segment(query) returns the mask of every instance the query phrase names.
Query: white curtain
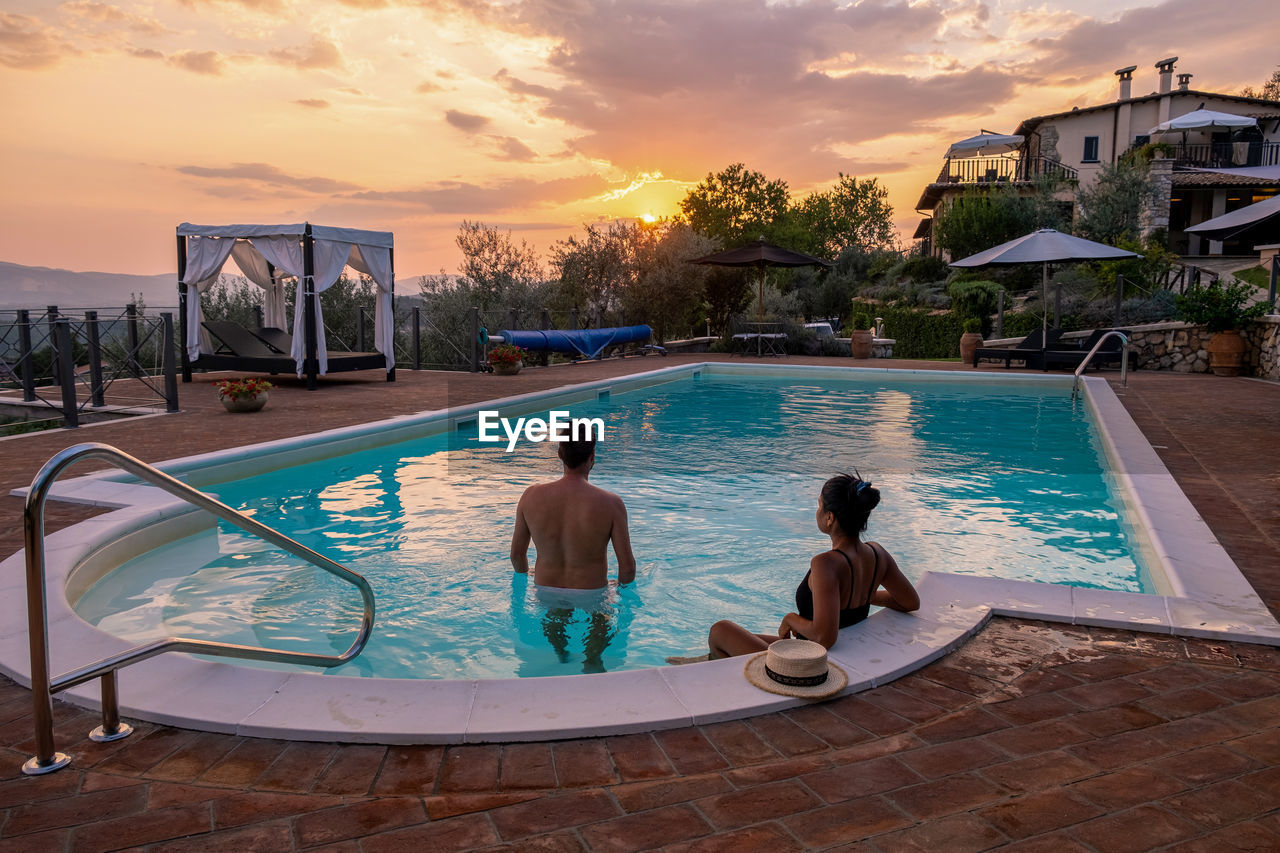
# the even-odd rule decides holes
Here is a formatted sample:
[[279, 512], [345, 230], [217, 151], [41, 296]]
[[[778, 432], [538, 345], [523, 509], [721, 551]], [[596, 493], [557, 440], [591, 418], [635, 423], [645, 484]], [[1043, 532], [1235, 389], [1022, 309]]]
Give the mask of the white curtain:
[[386, 357], [386, 362], [388, 373], [394, 366], [394, 320], [393, 301], [394, 279], [391, 263], [391, 251], [387, 248], [353, 245], [347, 263], [357, 271], [371, 276], [379, 288], [375, 308], [375, 349]]
[[[273, 236], [269, 237], [254, 237], [250, 241], [262, 256], [279, 270], [297, 278], [293, 334], [293, 343], [291, 356], [295, 359], [297, 374], [300, 378], [303, 374], [305, 354], [305, 326], [303, 322], [304, 292], [304, 258], [302, 245], [298, 238], [289, 236]], [[317, 349], [323, 353], [323, 325], [317, 324]], [[321, 357], [322, 367], [325, 360]]]
[[186, 343], [189, 359], [196, 360], [202, 351], [212, 352], [212, 347], [202, 326], [203, 314], [200, 303], [200, 294], [208, 290], [216, 281], [236, 242], [234, 238], [188, 237], [186, 241], [186, 269], [182, 280], [187, 286], [187, 338]]
[[286, 328], [284, 288], [277, 275], [273, 275], [270, 263], [247, 242], [238, 241], [232, 251], [231, 256], [246, 277], [264, 290], [263, 305], [263, 326], [282, 329]]

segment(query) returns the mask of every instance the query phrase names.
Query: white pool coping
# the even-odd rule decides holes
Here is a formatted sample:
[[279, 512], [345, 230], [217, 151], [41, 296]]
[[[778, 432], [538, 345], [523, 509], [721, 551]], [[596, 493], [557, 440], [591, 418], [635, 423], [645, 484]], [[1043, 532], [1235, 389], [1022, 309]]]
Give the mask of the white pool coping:
[[[743, 658], [679, 666], [588, 675], [480, 680], [401, 680], [277, 671], [171, 653], [119, 671], [120, 712], [127, 717], [207, 731], [302, 740], [389, 744], [533, 741], [657, 730], [747, 717], [805, 704], [758, 690], [742, 677]], [[1089, 377], [1082, 383], [1114, 474], [1132, 512], [1145, 526], [1157, 594], [1122, 593], [1050, 584], [927, 572], [918, 586], [922, 607], [910, 615], [882, 609], [860, 625], [842, 630], [829, 656], [849, 673], [848, 694], [887, 683], [950, 652], [996, 615], [1280, 646], [1280, 627], [1186, 498], [1105, 380]], [[115, 508], [110, 512], [48, 536], [46, 554], [51, 673], [58, 674], [130, 648], [129, 643], [90, 626], [73, 611], [70, 599], [115, 565], [210, 522], [158, 489], [120, 482], [118, 473], [104, 472], [55, 483], [50, 498]], [[854, 377], [867, 374], [891, 374], [916, 380], [996, 384], [1048, 382], [1070, 389], [1071, 377], [841, 367], [708, 363], [669, 368], [170, 461], [157, 466], [197, 486], [415, 436], [434, 426], [449, 428], [485, 407], [509, 415], [545, 409], [548, 397], [567, 404], [610, 390], [628, 390], [699, 373]], [[0, 562], [0, 672], [30, 686], [23, 553]], [[74, 704], [97, 709], [99, 686], [94, 681], [58, 695]]]

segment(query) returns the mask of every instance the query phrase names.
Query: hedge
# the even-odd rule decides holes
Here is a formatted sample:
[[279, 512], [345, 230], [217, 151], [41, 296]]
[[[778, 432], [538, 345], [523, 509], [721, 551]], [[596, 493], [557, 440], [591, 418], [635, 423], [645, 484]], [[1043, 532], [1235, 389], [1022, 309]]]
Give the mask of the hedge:
[[883, 318], [885, 326], [885, 336], [895, 339], [894, 357], [924, 359], [959, 358], [959, 339], [963, 333], [963, 318], [953, 312], [933, 313], [926, 309], [910, 308], [869, 303], [855, 299], [852, 303], [853, 312], [866, 311], [870, 316]]

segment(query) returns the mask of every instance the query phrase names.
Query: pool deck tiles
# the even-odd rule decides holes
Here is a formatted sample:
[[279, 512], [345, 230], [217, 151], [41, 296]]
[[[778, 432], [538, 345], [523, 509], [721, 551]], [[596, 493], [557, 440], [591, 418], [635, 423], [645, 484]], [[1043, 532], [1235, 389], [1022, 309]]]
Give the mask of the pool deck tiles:
[[[981, 849], [1020, 842], [1042, 849], [1276, 849], [1280, 842], [1280, 653], [1268, 646], [1032, 621], [1030, 607], [1017, 618], [995, 618], [948, 655], [898, 680], [823, 704], [750, 718], [653, 732], [536, 744], [421, 746], [310, 744], [185, 731], [143, 722], [132, 737], [112, 745], [85, 740], [96, 715], [57, 702], [57, 743], [77, 758], [71, 768], [42, 778], [19, 777], [16, 768], [31, 750], [29, 693], [8, 680], [0, 684], [0, 850], [152, 849], [156, 850], [449, 849], [816, 849], [850, 842], [860, 849]], [[1215, 535], [1273, 614], [1280, 599], [1280, 459], [1264, 449], [1280, 445], [1280, 386], [1253, 380], [1137, 373], [1118, 395]], [[74, 441], [102, 440], [152, 461], [202, 451], [363, 420], [364, 406], [386, 416], [599, 378], [656, 366], [650, 359], [524, 372], [518, 377], [450, 377], [405, 373], [394, 385], [349, 379], [311, 395], [285, 384], [272, 403], [304, 419], [223, 416], [195, 394], [208, 380], [184, 387], [184, 414], [0, 442], [5, 490], [25, 485], [43, 459]], [[21, 502], [3, 497], [2, 554], [20, 548]], [[99, 512], [94, 507], [51, 505], [47, 525], [52, 530]], [[1084, 618], [1104, 618], [1080, 595], [1070, 605]], [[850, 360], [788, 359], [791, 363], [851, 364]]]

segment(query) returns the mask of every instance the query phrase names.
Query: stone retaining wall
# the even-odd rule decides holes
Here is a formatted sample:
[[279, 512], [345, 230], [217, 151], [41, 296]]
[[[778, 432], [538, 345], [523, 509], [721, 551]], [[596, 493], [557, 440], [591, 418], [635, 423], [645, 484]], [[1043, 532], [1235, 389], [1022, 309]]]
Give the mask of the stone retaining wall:
[[[1181, 322], [1161, 323], [1130, 327], [1130, 366], [1134, 368], [1191, 373], [1209, 373], [1209, 357], [1207, 346], [1212, 334], [1201, 327]], [[1280, 381], [1280, 315], [1269, 315], [1249, 324], [1243, 331], [1246, 345], [1244, 374]], [[987, 347], [1014, 346], [1020, 339], [1004, 339], [984, 342]], [[1064, 333], [1063, 341], [1087, 338], [1089, 331]]]

